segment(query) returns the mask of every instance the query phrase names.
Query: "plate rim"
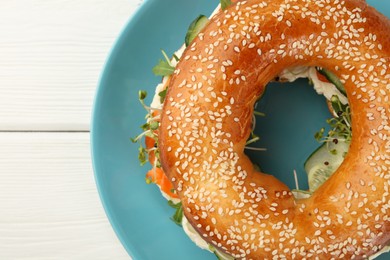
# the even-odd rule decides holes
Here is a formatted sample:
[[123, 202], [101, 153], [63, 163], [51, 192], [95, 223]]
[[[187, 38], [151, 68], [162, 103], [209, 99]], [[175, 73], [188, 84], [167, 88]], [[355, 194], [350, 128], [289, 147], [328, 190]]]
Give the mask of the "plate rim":
[[[136, 247], [134, 244], [125, 242], [124, 234], [120, 227], [118, 222], [113, 213], [112, 208], [109, 204], [107, 196], [105, 196], [106, 191], [102, 187], [102, 180], [99, 176], [100, 168], [98, 161], [96, 159], [96, 148], [97, 138], [96, 133], [98, 117], [98, 112], [101, 106], [98, 106], [99, 102], [102, 98], [103, 86], [107, 76], [107, 73], [111, 67], [114, 60], [119, 52], [120, 46], [123, 42], [126, 35], [137, 23], [138, 19], [143, 16], [146, 10], [154, 0], [144, 0], [134, 11], [123, 25], [115, 40], [113, 41], [112, 46], [107, 53], [107, 57], [102, 66], [102, 71], [97, 82], [94, 98], [93, 99], [90, 123], [90, 150], [94, 179], [102, 206], [111, 226], [120, 242], [123, 247], [132, 259], [139, 259], [140, 256]], [[390, 2], [389, 7], [390, 9]]]
[[138, 259], [139, 256], [135, 247], [133, 244], [125, 243], [124, 235], [119, 226], [119, 224], [115, 217], [109, 204], [107, 196], [104, 195], [105, 191], [102, 187], [102, 180], [99, 176], [99, 172], [100, 172], [97, 160], [96, 150], [97, 138], [96, 134], [97, 130], [98, 113], [100, 101], [102, 98], [103, 86], [107, 76], [107, 72], [110, 68], [119, 50], [119, 48], [129, 30], [137, 24], [137, 20], [141, 17], [152, 1], [153, 0], [144, 0], [134, 11], [129, 17], [122, 27], [116, 38], [113, 42], [111, 47], [107, 54], [106, 59], [103, 64], [101, 72], [96, 86], [95, 95], [93, 99], [90, 123], [90, 152], [94, 179], [102, 206], [111, 226], [121, 245], [132, 259]]

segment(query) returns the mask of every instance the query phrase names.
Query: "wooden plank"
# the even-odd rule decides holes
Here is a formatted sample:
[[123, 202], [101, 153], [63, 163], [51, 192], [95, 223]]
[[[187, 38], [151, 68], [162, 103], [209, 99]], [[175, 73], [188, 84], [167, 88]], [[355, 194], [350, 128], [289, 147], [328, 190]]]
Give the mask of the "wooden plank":
[[0, 133], [0, 206], [1, 210], [0, 219], [0, 259], [130, 259], [114, 233], [105, 214], [98, 196], [93, 175], [90, 157], [89, 138], [89, 133]]
[[88, 130], [94, 94], [103, 65], [113, 44], [129, 18], [142, 1], [138, 0], [53, 0], [49, 1], [45, 0], [1, 0], [0, 11], [0, 130]]

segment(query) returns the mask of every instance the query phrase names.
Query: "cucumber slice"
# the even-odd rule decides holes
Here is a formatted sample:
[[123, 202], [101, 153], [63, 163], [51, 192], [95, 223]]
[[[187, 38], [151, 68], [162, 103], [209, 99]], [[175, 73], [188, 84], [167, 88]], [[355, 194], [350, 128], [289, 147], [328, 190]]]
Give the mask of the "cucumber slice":
[[209, 245], [209, 250], [214, 253], [217, 259], [220, 260], [235, 260], [235, 258], [229, 255], [218, 250], [214, 247], [211, 245]]
[[337, 169], [343, 161], [345, 156], [348, 151], [349, 147], [349, 143], [347, 142], [336, 141], [336, 138], [334, 142], [330, 141], [326, 143], [324, 143], [312, 153], [306, 161], [304, 165], [305, 170], [308, 175], [309, 187], [309, 191], [313, 192], [325, 182]]
[[331, 168], [325, 167], [327, 168], [322, 167], [322, 165], [318, 165], [313, 168], [310, 171], [308, 175], [309, 189], [312, 193], [313, 192], [317, 189], [331, 176], [333, 172]]
[[224, 10], [230, 6], [232, 4], [231, 0], [222, 0], [220, 1], [221, 5], [221, 9]]
[[191, 45], [190, 44], [204, 27], [208, 23], [209, 19], [205, 16], [203, 15], [199, 15], [190, 25], [188, 29], [187, 33], [185, 37], [185, 45], [187, 46]]
[[346, 96], [346, 91], [343, 84], [337, 76], [335, 75], [330, 71], [324, 68], [317, 68], [318, 72], [327, 78], [328, 81], [334, 85], [335, 85], [338, 90], [345, 96]]

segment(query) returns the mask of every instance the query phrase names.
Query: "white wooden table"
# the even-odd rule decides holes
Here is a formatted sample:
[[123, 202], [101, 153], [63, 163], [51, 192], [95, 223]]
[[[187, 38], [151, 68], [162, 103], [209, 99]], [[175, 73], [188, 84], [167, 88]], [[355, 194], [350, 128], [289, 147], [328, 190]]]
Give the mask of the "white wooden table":
[[89, 127], [92, 104], [99, 76], [110, 49], [131, 15], [143, 1], [141, 0], [0, 0], [0, 201], [0, 259], [130, 259], [114, 233], [103, 210], [95, 184], [91, 163], [89, 143]]

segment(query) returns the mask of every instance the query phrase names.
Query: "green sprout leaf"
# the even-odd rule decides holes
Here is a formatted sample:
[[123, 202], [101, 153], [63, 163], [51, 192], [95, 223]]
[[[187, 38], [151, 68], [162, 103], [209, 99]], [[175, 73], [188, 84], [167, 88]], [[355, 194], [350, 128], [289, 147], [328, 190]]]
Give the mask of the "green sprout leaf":
[[147, 151], [141, 144], [138, 150], [139, 150], [138, 157], [138, 159], [142, 167], [146, 162], [147, 164]]
[[160, 97], [160, 102], [161, 104], [164, 103], [165, 98], [167, 93], [167, 88], [162, 91], [158, 93], [160, 94], [158, 94]]
[[143, 90], [140, 90], [138, 94], [140, 102], [141, 101], [143, 101], [147, 96], [147, 92]]
[[157, 130], [159, 126], [159, 122], [155, 121], [151, 121], [149, 125], [150, 125], [150, 129], [153, 130]]
[[150, 129], [150, 124], [148, 123], [146, 123], [142, 125], [141, 126], [140, 128], [144, 131], [146, 131]]
[[[352, 137], [351, 116], [349, 104], [343, 105], [337, 95], [333, 95], [330, 100], [330, 104], [334, 110], [335, 116], [326, 120], [327, 123], [330, 127], [330, 129], [325, 136], [325, 129], [323, 128], [315, 134], [315, 139], [320, 142], [331, 143], [345, 142], [348, 143], [351, 141]], [[335, 148], [328, 151], [335, 156], [338, 152]]]
[[[153, 73], [158, 76], [168, 76], [174, 73], [175, 68], [172, 64], [168, 56], [164, 50], [161, 50], [162, 53], [164, 57], [164, 60], [159, 60], [158, 64], [152, 69]], [[177, 58], [176, 56], [175, 60]]]
[[155, 152], [155, 156], [156, 160], [155, 165], [156, 167], [161, 168], [160, 152], [159, 149], [156, 149]]
[[325, 130], [325, 128], [321, 128], [320, 131], [316, 132], [314, 136], [317, 141], [319, 141], [323, 138]]
[[174, 73], [175, 68], [166, 61], [160, 60], [158, 64], [152, 69], [153, 73], [158, 76], [168, 76]]
[[146, 184], [150, 184], [153, 183], [151, 178], [150, 177], [146, 177], [145, 180]]
[[170, 219], [178, 225], [181, 226], [182, 222], [183, 214], [183, 210], [182, 203], [180, 202], [176, 204], [171, 201], [168, 201], [168, 205], [177, 210], [175, 211], [174, 215]]
[[164, 50], [161, 50], [162, 53], [164, 57], [166, 62], [170, 65], [173, 66], [171, 63], [170, 59]]

